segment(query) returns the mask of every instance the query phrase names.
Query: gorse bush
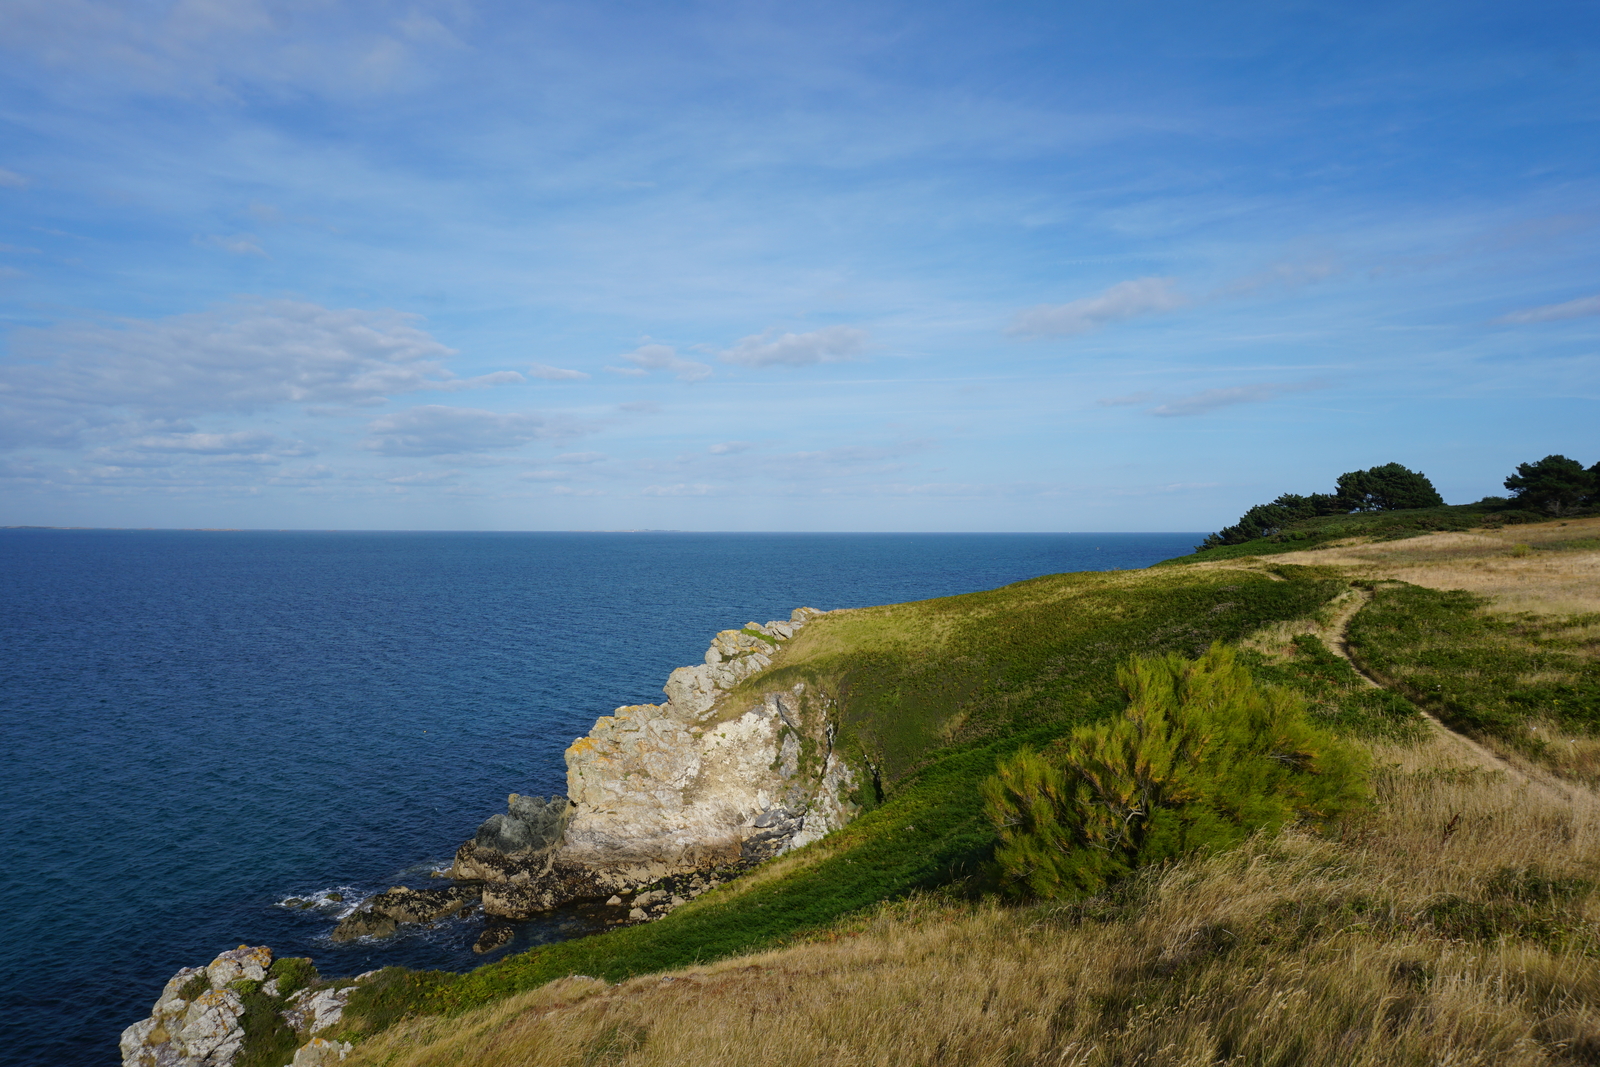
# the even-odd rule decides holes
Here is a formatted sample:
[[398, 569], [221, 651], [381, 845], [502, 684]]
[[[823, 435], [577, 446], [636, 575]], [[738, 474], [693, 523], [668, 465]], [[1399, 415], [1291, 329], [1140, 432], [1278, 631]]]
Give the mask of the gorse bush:
[[1259, 685], [1227, 646], [1215, 645], [1196, 661], [1173, 655], [1132, 658], [1117, 674], [1130, 703], [1122, 716], [1110, 722], [1081, 727], [1039, 753], [1025, 748], [1003, 762], [982, 787], [986, 813], [999, 834], [994, 863], [1011, 891], [1046, 898], [1093, 892], [1137, 867], [1196, 851], [1228, 848], [1258, 831], [1272, 832], [1297, 820], [1325, 823], [1358, 805], [1365, 795], [1366, 768], [1359, 752], [1316, 727], [1307, 716], [1303, 698], [1288, 689]]

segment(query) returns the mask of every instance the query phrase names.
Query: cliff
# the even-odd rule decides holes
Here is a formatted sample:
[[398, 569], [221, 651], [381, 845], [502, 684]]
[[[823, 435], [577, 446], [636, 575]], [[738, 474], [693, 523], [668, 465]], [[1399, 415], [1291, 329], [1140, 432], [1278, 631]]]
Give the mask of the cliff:
[[767, 692], [741, 685], [771, 667], [798, 630], [823, 612], [801, 607], [787, 620], [723, 631], [712, 640], [703, 664], [675, 669], [664, 687], [665, 703], [625, 706], [602, 718], [566, 751], [568, 795], [547, 800], [511, 795], [506, 814], [492, 816], [456, 854], [450, 877], [485, 882], [481, 904], [488, 915], [522, 918], [572, 900], [607, 898], [666, 878], [749, 865], [811, 842], [848, 822], [858, 809], [849, 799], [859, 776], [834, 750], [837, 706], [827, 694], [804, 682]]

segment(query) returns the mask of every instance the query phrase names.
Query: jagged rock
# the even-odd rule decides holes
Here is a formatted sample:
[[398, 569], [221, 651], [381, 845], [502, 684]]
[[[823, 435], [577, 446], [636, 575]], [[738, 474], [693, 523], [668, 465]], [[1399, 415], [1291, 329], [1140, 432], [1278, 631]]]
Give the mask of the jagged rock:
[[[273, 958], [269, 948], [242, 946], [221, 954], [206, 968], [183, 968], [168, 981], [148, 1018], [125, 1028], [119, 1041], [124, 1067], [230, 1067], [245, 1038], [238, 1021], [244, 1007], [241, 996], [225, 984], [243, 978], [262, 980]], [[190, 990], [197, 978], [205, 989]], [[184, 991], [191, 991], [192, 999], [185, 999]]]
[[401, 924], [427, 923], [456, 914], [470, 907], [480, 899], [481, 891], [477, 886], [456, 885], [437, 889], [415, 890], [401, 886], [370, 898], [340, 922], [331, 935], [334, 941], [345, 941], [363, 937], [384, 937], [394, 934]]
[[236, 949], [220, 954], [206, 969], [212, 988], [219, 989], [238, 979], [264, 980], [272, 962], [272, 952], [265, 946], [253, 948], [242, 945]]
[[[226, 985], [207, 988], [220, 978], [232, 984], [242, 980], [261, 981], [273, 962], [270, 948], [243, 946], [221, 954], [205, 968], [183, 968], [167, 982], [149, 1017], [125, 1029], [120, 1039], [123, 1067], [231, 1067], [247, 1040], [242, 1021], [245, 1006], [239, 991]], [[278, 1002], [278, 1011], [285, 1024], [310, 1042], [294, 1055], [294, 1064], [316, 1066], [341, 1061], [352, 1046], [324, 1040], [315, 1035], [336, 1026], [356, 985], [379, 972], [371, 971], [338, 988], [306, 988]], [[277, 999], [279, 978], [262, 982], [257, 991]]]
[[302, 990], [288, 998], [283, 1015], [286, 1022], [293, 1029], [315, 1035], [335, 1025], [341, 1020], [343, 1011], [355, 987], [347, 986], [340, 988], [310, 989]]
[[518, 874], [548, 868], [547, 859], [559, 844], [574, 808], [568, 798], [557, 795], [548, 799], [512, 793], [508, 798], [508, 813], [492, 815], [479, 829], [472, 840], [460, 846], [449, 874], [453, 878], [493, 881], [509, 881]]
[[297, 1049], [290, 1067], [322, 1067], [344, 1061], [353, 1048], [350, 1043], [331, 1041], [318, 1037]]
[[514, 927], [507, 925], [490, 925], [484, 929], [471, 948], [475, 954], [483, 954], [494, 950], [510, 942], [516, 936]]
[[[537, 802], [542, 834], [524, 833], [509, 823], [528, 818], [518, 813], [514, 794], [509, 815], [492, 817], [458, 851], [449, 876], [482, 880], [485, 913], [520, 919], [576, 899], [598, 900], [690, 872], [752, 864], [814, 840], [849, 821], [856, 810], [847, 798], [855, 787], [855, 772], [833, 752], [832, 699], [803, 685], [731, 705], [730, 692], [769, 667], [784, 643], [822, 611], [801, 607], [788, 620], [721, 631], [712, 640], [703, 664], [674, 670], [664, 687], [666, 703], [625, 706], [602, 718], [567, 750], [568, 797]], [[641, 896], [632, 910], [651, 907]]]

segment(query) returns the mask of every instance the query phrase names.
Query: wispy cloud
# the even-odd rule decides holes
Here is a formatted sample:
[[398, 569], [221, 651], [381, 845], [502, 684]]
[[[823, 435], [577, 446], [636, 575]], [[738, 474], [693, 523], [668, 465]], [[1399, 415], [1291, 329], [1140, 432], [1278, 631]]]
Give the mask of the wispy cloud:
[[700, 381], [712, 375], [712, 368], [707, 364], [681, 358], [673, 347], [659, 344], [648, 344], [620, 357], [633, 365], [629, 367], [617, 367], [609, 366], [604, 369], [614, 373], [631, 376], [644, 376], [652, 371], [661, 370], [673, 373], [680, 381], [689, 382]]
[[0, 188], [26, 188], [30, 183], [29, 179], [8, 169], [0, 168]]
[[237, 431], [228, 433], [189, 432], [141, 436], [128, 441], [126, 447], [146, 452], [206, 454], [210, 455], [271, 452], [281, 455], [302, 455], [310, 451], [300, 442], [285, 442], [273, 434], [261, 431]]
[[780, 333], [775, 329], [742, 338], [731, 347], [719, 354], [722, 361], [749, 367], [782, 366], [798, 367], [851, 359], [865, 348], [867, 333], [855, 327], [839, 325], [801, 334], [790, 332]]
[[423, 405], [372, 420], [368, 425], [368, 437], [359, 444], [361, 448], [387, 455], [432, 455], [513, 449], [537, 440], [560, 436], [561, 432], [544, 417], [534, 413], [503, 413], [486, 410], [435, 405]]
[[592, 377], [588, 374], [577, 370], [560, 368], [539, 363], [533, 363], [528, 371], [531, 376], [539, 379], [551, 381], [574, 381], [587, 379]]
[[716, 444], [709, 447], [708, 452], [714, 455], [726, 455], [746, 452], [755, 447], [752, 442], [744, 441], [729, 441]]
[[1150, 389], [1140, 392], [1114, 397], [1100, 399], [1096, 401], [1097, 405], [1106, 407], [1129, 406], [1135, 406], [1147, 403], [1154, 399], [1156, 393]]
[[640, 495], [660, 497], [705, 496], [714, 495], [727, 491], [725, 487], [721, 487], [709, 484], [698, 484], [678, 483], [670, 485], [651, 485], [644, 488], [640, 491]]
[[240, 234], [228, 236], [214, 235], [198, 235], [193, 238], [193, 243], [198, 246], [218, 249], [236, 255], [255, 256], [263, 258], [270, 258], [259, 243], [258, 238], [252, 234]]
[[1266, 402], [1287, 394], [1324, 388], [1326, 384], [1318, 382], [1296, 383], [1265, 383], [1210, 389], [1161, 405], [1151, 410], [1150, 414], [1162, 417], [1176, 417], [1200, 415], [1225, 407], [1241, 404]]
[[1493, 321], [1500, 324], [1529, 324], [1600, 315], [1600, 294], [1560, 303], [1540, 306], [1517, 311], [1501, 316]]
[[1244, 297], [1264, 289], [1275, 288], [1293, 289], [1327, 280], [1341, 273], [1344, 267], [1330, 251], [1297, 257], [1280, 259], [1261, 270], [1234, 279], [1224, 284], [1211, 295], [1216, 298]]
[[1041, 305], [1018, 312], [1008, 333], [1024, 337], [1077, 335], [1087, 333], [1109, 324], [1144, 316], [1171, 312], [1186, 305], [1190, 300], [1175, 288], [1175, 278], [1147, 277], [1117, 283], [1097, 295], [1058, 305]]
[[415, 325], [419, 317], [387, 311], [336, 310], [305, 302], [267, 301], [166, 318], [19, 330], [13, 336], [13, 349], [28, 362], [0, 366], [0, 393], [55, 408], [124, 408], [155, 416], [178, 417], [225, 411], [248, 412], [286, 403], [375, 405], [390, 396], [462, 384], [440, 362], [456, 353]]

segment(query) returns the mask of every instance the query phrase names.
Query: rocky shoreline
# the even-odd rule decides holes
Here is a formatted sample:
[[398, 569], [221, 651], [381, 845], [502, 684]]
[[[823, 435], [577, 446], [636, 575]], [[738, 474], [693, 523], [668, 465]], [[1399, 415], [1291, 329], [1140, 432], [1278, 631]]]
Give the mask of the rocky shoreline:
[[[823, 612], [800, 607], [787, 619], [718, 632], [700, 665], [676, 669], [665, 684], [666, 703], [619, 707], [566, 750], [568, 794], [547, 798], [510, 795], [506, 813], [491, 815], [457, 851], [447, 876], [458, 883], [449, 890], [396, 890], [370, 898], [341, 922], [334, 938], [387, 935], [406, 922], [431, 922], [475, 904], [491, 919], [523, 920], [566, 904], [604, 901], [629, 910], [611, 922], [645, 921], [658, 913], [621, 898], [680, 882], [690, 891], [747, 867], [813, 841], [851, 820], [859, 809], [851, 799], [860, 775], [834, 752], [833, 701], [802, 684], [737, 703], [731, 694], [741, 683], [767, 669], [799, 630]], [[504, 934], [480, 938], [480, 951], [505, 943]], [[663, 899], [689, 899], [674, 890]]]
[[[364, 900], [341, 919], [331, 937], [336, 941], [388, 937], [407, 925], [428, 924], [480, 910], [488, 921], [473, 947], [479, 953], [494, 951], [514, 939], [516, 922], [573, 903], [614, 909], [611, 925], [653, 921], [767, 859], [810, 843], [850, 821], [860, 810], [852, 796], [863, 776], [834, 750], [836, 707], [831, 697], [802, 683], [774, 692], [736, 688], [772, 666], [798, 631], [824, 612], [800, 607], [787, 619], [718, 632], [700, 665], [675, 669], [664, 687], [665, 703], [619, 707], [566, 749], [568, 795], [545, 798], [510, 794], [506, 812], [489, 816], [457, 850], [444, 887], [424, 889], [397, 886]], [[123, 1067], [230, 1067], [247, 1043], [282, 1058], [275, 1067], [320, 1067], [343, 1059], [350, 1046], [321, 1035], [337, 1025], [350, 992], [370, 974], [329, 983], [317, 980], [310, 960], [273, 960], [270, 949], [240, 946], [203, 968], [185, 968], [169, 981], [148, 1018], [127, 1028], [122, 1037]]]
[[352, 991], [377, 972], [333, 982], [320, 981], [310, 960], [294, 958], [274, 960], [270, 948], [243, 946], [220, 954], [204, 968], [182, 968], [167, 983], [147, 1018], [124, 1029], [119, 1044], [124, 1067], [230, 1067], [251, 1042], [261, 1052], [281, 1051], [283, 1067], [323, 1067], [343, 1061], [352, 1045], [320, 1036], [338, 1025]]

